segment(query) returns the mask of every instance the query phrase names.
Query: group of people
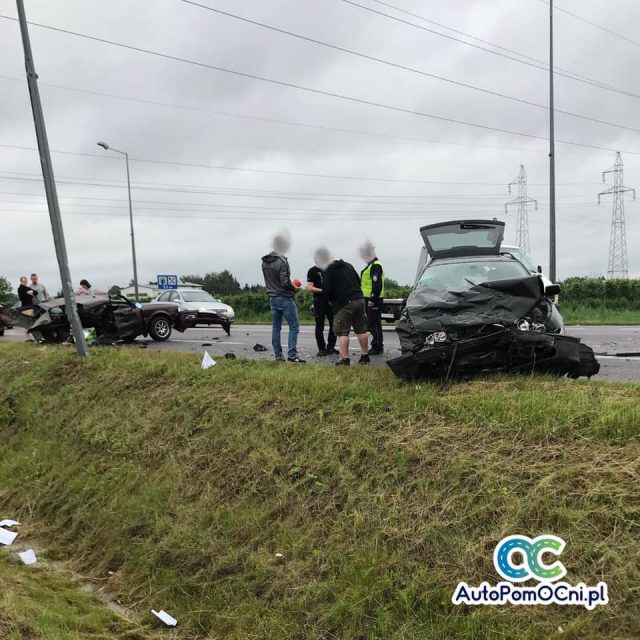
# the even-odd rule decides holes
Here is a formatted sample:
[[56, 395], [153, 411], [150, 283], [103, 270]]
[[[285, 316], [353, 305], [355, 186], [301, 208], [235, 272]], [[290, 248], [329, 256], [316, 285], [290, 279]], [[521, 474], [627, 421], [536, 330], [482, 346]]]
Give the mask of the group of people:
[[[329, 250], [323, 246], [314, 253], [314, 265], [309, 270], [307, 276], [307, 289], [314, 295], [315, 334], [319, 356], [339, 355], [336, 366], [350, 366], [349, 335], [352, 328], [356, 335], [360, 348], [359, 364], [370, 364], [370, 356], [383, 354], [382, 307], [384, 295], [384, 271], [371, 242], [367, 242], [360, 247], [360, 256], [366, 265], [359, 274], [349, 262], [334, 258]], [[287, 361], [294, 363], [304, 363], [297, 351], [299, 324], [294, 296], [301, 287], [301, 282], [291, 280], [290, 268], [286, 255], [290, 246], [289, 234], [279, 233], [273, 240], [273, 251], [262, 258], [262, 268], [272, 316], [272, 344], [276, 361], [285, 361], [281, 344], [281, 330], [283, 317], [289, 326]], [[328, 324], [328, 335], [326, 341], [324, 336], [325, 320]], [[369, 332], [373, 338], [369, 347]]]
[[50, 300], [50, 296], [44, 284], [40, 282], [36, 273], [31, 273], [30, 280], [25, 276], [20, 277], [20, 283], [18, 289], [18, 295], [21, 307], [31, 307], [42, 302]]

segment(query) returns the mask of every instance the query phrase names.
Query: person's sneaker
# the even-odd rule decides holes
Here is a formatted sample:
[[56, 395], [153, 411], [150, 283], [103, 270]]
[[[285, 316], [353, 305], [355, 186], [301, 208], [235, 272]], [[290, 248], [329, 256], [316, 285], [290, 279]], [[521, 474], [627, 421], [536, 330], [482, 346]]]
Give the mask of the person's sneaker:
[[360, 360], [359, 358], [358, 364], [363, 365], [370, 364], [370, 358], [368, 354], [366, 355], [361, 355]]
[[318, 357], [325, 357], [329, 355], [329, 352], [325, 349], [320, 349], [317, 354]]
[[298, 364], [303, 364], [307, 362], [296, 355], [295, 357], [288, 357], [287, 361], [293, 363]]
[[334, 347], [326, 350], [327, 351], [327, 355], [339, 355], [339, 351]]
[[276, 362], [284, 362], [287, 360], [283, 357], [285, 356], [276, 356], [275, 359]]
[[350, 359], [348, 358], [342, 358], [336, 362], [336, 366], [350, 366]]

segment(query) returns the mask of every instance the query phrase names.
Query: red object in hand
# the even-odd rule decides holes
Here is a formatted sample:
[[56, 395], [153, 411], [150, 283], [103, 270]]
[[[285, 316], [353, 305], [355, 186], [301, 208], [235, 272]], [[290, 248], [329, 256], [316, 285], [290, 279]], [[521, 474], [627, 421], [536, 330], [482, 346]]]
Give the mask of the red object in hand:
[[293, 285], [297, 288], [301, 288], [302, 284], [301, 280], [297, 278], [296, 277], [293, 281]]

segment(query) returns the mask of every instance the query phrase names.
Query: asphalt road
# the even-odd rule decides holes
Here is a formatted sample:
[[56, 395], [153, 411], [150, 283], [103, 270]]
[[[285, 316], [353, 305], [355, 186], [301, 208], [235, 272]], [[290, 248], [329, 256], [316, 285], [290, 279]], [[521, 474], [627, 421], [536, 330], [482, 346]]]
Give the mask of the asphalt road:
[[[253, 359], [273, 359], [271, 344], [271, 328], [266, 325], [233, 325], [229, 337], [218, 327], [188, 329], [183, 335], [175, 331], [169, 341], [160, 343], [147, 339], [139, 339], [124, 348], [143, 348], [156, 351], [163, 350], [203, 354], [206, 349], [214, 359], [222, 358], [227, 353], [233, 353], [238, 357], [245, 357]], [[640, 326], [576, 326], [567, 328], [567, 334], [579, 337], [595, 351], [601, 366], [600, 373], [593, 379], [612, 381], [640, 381]], [[301, 326], [298, 344], [299, 354], [310, 363], [332, 364], [336, 360], [332, 357], [318, 358], [313, 326]], [[400, 355], [399, 343], [393, 326], [387, 326], [384, 331], [385, 337], [385, 355], [371, 357], [375, 365], [384, 366], [385, 360]], [[0, 340], [24, 340], [24, 333], [15, 329], [6, 332], [5, 337]], [[351, 338], [352, 363], [358, 352], [357, 339]], [[282, 331], [282, 342], [285, 353], [288, 331], [285, 325]], [[254, 352], [256, 343], [266, 347], [267, 351]]]

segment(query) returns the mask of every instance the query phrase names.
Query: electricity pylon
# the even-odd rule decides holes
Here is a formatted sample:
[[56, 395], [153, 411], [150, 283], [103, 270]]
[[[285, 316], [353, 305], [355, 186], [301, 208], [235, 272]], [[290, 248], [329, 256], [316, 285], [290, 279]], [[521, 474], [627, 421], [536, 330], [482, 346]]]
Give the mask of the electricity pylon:
[[516, 245], [520, 247], [527, 257], [530, 257], [530, 244], [528, 218], [528, 204], [533, 202], [537, 211], [537, 200], [527, 197], [527, 177], [524, 165], [520, 165], [520, 171], [517, 180], [509, 183], [508, 188], [509, 193], [512, 193], [511, 188], [513, 184], [518, 184], [518, 196], [505, 204], [505, 213], [507, 213], [509, 205], [518, 205], [517, 221], [516, 226]]
[[604, 176], [608, 173], [614, 173], [614, 185], [605, 191], [598, 194], [598, 204], [601, 204], [601, 196], [611, 194], [613, 195], [613, 202], [611, 224], [607, 278], [628, 278], [627, 246], [624, 207], [624, 192], [632, 191], [634, 201], [636, 197], [635, 189], [623, 186], [623, 164], [620, 152], [616, 152], [615, 166], [603, 172], [603, 182], [607, 181]]

